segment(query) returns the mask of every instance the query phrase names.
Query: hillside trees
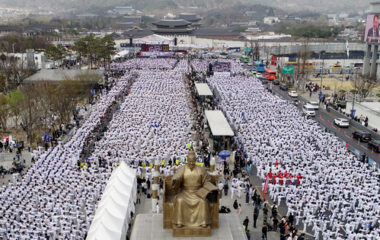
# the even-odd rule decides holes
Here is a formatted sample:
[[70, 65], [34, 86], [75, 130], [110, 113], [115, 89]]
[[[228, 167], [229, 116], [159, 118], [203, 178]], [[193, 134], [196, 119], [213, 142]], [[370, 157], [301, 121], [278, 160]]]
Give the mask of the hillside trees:
[[82, 38], [74, 43], [73, 48], [78, 54], [78, 60], [80, 63], [83, 59], [87, 59], [88, 67], [90, 69], [94, 67], [98, 68], [98, 67], [102, 66], [107, 67], [107, 65], [111, 61], [111, 57], [115, 51], [115, 44], [114, 40], [112, 36], [108, 35], [102, 38], [97, 38], [92, 34], [91, 34], [83, 38]]
[[67, 79], [57, 83], [53, 83], [46, 81], [40, 81], [30, 84], [24, 84], [17, 89], [6, 94], [0, 94], [0, 132], [5, 133], [12, 128], [17, 130], [20, 126], [25, 133], [27, 141], [32, 144], [36, 141], [38, 136], [42, 133], [51, 133], [62, 124], [67, 124], [71, 122], [72, 113], [78, 104], [88, 99], [90, 92], [94, 85], [101, 80], [101, 76], [92, 74], [83, 74], [72, 79]]

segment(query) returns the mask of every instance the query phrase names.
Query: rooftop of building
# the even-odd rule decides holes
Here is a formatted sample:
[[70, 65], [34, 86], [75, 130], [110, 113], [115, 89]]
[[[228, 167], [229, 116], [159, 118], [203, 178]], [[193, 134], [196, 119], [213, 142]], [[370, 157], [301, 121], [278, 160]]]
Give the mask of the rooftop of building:
[[171, 19], [169, 20], [160, 20], [157, 22], [152, 23], [153, 25], [163, 27], [185, 27], [191, 25], [191, 22], [187, 21], [183, 19]]
[[130, 6], [116, 6], [115, 9], [120, 10], [132, 10], [134, 9]]
[[203, 19], [196, 14], [192, 13], [181, 13], [179, 16], [180, 19], [183, 19], [190, 22], [196, 22], [201, 20]]
[[25, 31], [49, 31], [57, 28], [54, 26], [43, 24], [33, 24], [35, 25], [31, 25], [24, 28]]
[[19, 29], [15, 26], [3, 25], [0, 25], [0, 31], [16, 31]]
[[38, 81], [49, 81], [53, 82], [66, 80], [69, 79], [76, 79], [77, 75], [90, 74], [95, 74], [100, 75], [102, 76], [104, 71], [99, 69], [93, 70], [68, 69], [43, 69], [24, 80], [24, 82], [29, 83], [35, 82]]
[[240, 32], [239, 32], [234, 28], [201, 28], [194, 31], [194, 35], [199, 36], [236, 36], [236, 37], [240, 36]]
[[153, 30], [147, 29], [134, 28], [127, 31], [123, 32], [123, 35], [128, 38], [131, 37], [136, 38], [140, 38], [148, 36], [154, 34]]

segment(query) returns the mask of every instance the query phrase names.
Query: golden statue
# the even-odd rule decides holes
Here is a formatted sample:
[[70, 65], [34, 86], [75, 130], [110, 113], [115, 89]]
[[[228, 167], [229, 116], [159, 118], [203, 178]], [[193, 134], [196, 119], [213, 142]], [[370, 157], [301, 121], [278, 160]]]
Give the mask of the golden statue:
[[[196, 165], [196, 159], [194, 151], [190, 150], [188, 154], [188, 164], [183, 166], [178, 169], [172, 178], [169, 189], [165, 189], [164, 200], [164, 228], [165, 226], [165, 214], [171, 216], [171, 224], [173, 228], [173, 236], [209, 236], [211, 233], [211, 227], [218, 227], [218, 214], [219, 206], [218, 189], [215, 184], [215, 180], [207, 173], [206, 169], [200, 166]], [[165, 212], [165, 202], [170, 202], [172, 205], [172, 209], [166, 208]], [[167, 180], [166, 178], [165, 182], [165, 186], [168, 187]], [[171, 199], [169, 195], [172, 195]], [[193, 231], [188, 231], [190, 229]]]

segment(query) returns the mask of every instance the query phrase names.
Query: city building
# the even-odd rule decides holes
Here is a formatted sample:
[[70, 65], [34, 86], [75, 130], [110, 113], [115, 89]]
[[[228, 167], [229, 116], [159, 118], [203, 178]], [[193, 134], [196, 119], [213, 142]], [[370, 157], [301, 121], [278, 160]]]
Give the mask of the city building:
[[133, 38], [143, 38], [151, 35], [154, 34], [152, 30], [146, 29], [142, 29], [135, 27], [126, 31], [124, 31], [122, 35], [127, 39]]
[[220, 39], [233, 40], [240, 40], [244, 39], [244, 38], [239, 31], [238, 32], [236, 28], [202, 28], [195, 31], [194, 31], [193, 35], [197, 37], [198, 38]]
[[277, 17], [269, 16], [271, 17], [264, 17], [263, 22], [266, 24], [270, 25], [280, 22], [280, 19]]
[[0, 27], [0, 37], [16, 33], [18, 32], [18, 28], [13, 26], [3, 25], [1, 26]]
[[189, 22], [191, 22], [193, 27], [197, 29], [198, 28], [201, 26], [200, 20], [201, 22], [202, 18], [197, 15], [193, 13], [182, 13], [179, 15], [179, 19], [183, 19]]
[[28, 37], [33, 37], [35, 36], [48, 34], [53, 32], [57, 32], [58, 34], [59, 30], [56, 27], [43, 24], [37, 24], [29, 26], [28, 26], [24, 28], [24, 35]]
[[265, 17], [267, 16], [265, 12], [248, 11], [244, 14], [249, 17], [249, 19], [254, 21], [258, 21], [262, 22]]
[[81, 19], [94, 18], [99, 16], [96, 14], [86, 12], [84, 13], [83, 13], [76, 15], [77, 18]]
[[113, 26], [113, 30], [123, 32], [129, 29], [131, 29], [135, 27], [140, 27], [138, 26], [142, 23], [142, 19], [141, 16], [126, 16], [120, 21], [116, 22]]
[[117, 13], [115, 14], [126, 15], [130, 15], [135, 13], [135, 10], [130, 6], [118, 6], [113, 9], [113, 12]]
[[27, 50], [27, 52], [25, 53], [1, 53], [5, 55], [5, 63], [6, 61], [9, 65], [11, 60], [15, 60], [15, 62], [14, 62], [18, 67], [26, 69], [26, 68], [39, 69], [46, 67], [44, 66], [46, 61], [45, 53], [43, 52], [35, 52], [32, 50]]

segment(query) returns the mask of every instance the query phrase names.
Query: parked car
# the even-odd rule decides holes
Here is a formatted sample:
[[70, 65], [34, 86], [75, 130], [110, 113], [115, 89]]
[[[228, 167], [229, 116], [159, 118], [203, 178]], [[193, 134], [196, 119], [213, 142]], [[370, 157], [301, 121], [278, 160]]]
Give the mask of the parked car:
[[319, 103], [315, 101], [309, 101], [306, 103], [314, 107], [314, 110], [319, 110]]
[[368, 147], [375, 152], [378, 153], [380, 152], [380, 140], [376, 140], [374, 139], [368, 142]]
[[334, 124], [342, 128], [347, 127], [348, 129], [349, 125], [349, 120], [344, 118], [336, 118], [338, 119], [334, 119]]
[[281, 82], [277, 79], [276, 78], [273, 82], [274, 85], [279, 85], [280, 83]]
[[288, 86], [287, 86], [283, 84], [281, 84], [279, 88], [284, 91], [288, 91]]
[[288, 95], [293, 98], [297, 98], [298, 96], [297, 92], [293, 90], [291, 91], [290, 92], [289, 90]]
[[304, 115], [309, 116], [315, 116], [315, 111], [312, 106], [306, 104], [306, 105], [303, 106], [302, 110]]
[[354, 131], [352, 137], [353, 135], [353, 138], [357, 139], [362, 142], [369, 142], [371, 139], [371, 134], [367, 132], [363, 131]]
[[335, 104], [331, 103], [329, 105], [336, 110], [340, 109], [338, 108], [345, 109], [346, 109], [346, 105], [347, 105], [345, 101], [340, 101]]

